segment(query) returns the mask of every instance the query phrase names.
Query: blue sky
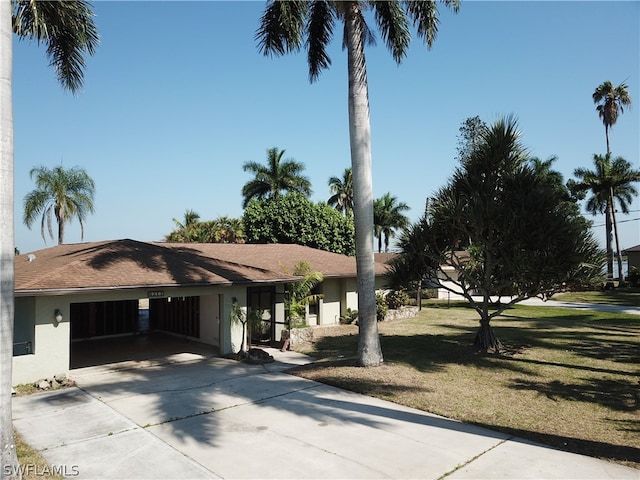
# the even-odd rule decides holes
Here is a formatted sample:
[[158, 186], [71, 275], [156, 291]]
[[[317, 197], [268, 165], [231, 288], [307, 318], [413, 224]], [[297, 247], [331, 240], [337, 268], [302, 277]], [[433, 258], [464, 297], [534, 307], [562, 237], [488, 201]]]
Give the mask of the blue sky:
[[[241, 188], [251, 177], [241, 169], [245, 161], [265, 162], [267, 148], [286, 149], [285, 155], [304, 163], [314, 191], [313, 201], [328, 199], [328, 178], [341, 175], [350, 162], [348, 130], [346, 56], [338, 36], [330, 49], [333, 66], [310, 85], [304, 53], [271, 59], [259, 54], [254, 37], [264, 2], [97, 1], [94, 5], [102, 45], [88, 62], [84, 91], [75, 96], [61, 90], [47, 61], [43, 47], [24, 41], [14, 40], [14, 83], [16, 246], [24, 253], [56, 244], [41, 237], [39, 223], [30, 230], [22, 223], [24, 196], [35, 187], [28, 172], [36, 166], [82, 166], [96, 182], [95, 213], [86, 220], [84, 241], [129, 238], [144, 241], [162, 240], [188, 208], [197, 211], [204, 221], [222, 216], [241, 217]], [[441, 21], [438, 38], [430, 51], [416, 38], [404, 62], [398, 67], [378, 37], [378, 45], [367, 50], [372, 132], [373, 183], [376, 198], [388, 192], [411, 207], [408, 216], [415, 221], [423, 212], [425, 198], [444, 185], [454, 170], [458, 130], [464, 119], [478, 115], [488, 124], [505, 115], [515, 114], [531, 154], [544, 159], [556, 154], [555, 168], [568, 180], [576, 167], [593, 168], [592, 155], [606, 153], [604, 129], [591, 98], [594, 88], [605, 80], [627, 84], [635, 105], [625, 111], [611, 131], [611, 152], [640, 168], [640, 2], [553, 2], [490, 2], [466, 0], [456, 16], [439, 3]], [[619, 215], [622, 248], [640, 244], [640, 201], [634, 200], [629, 216]], [[77, 220], [67, 228], [66, 244], [81, 241]], [[592, 216], [595, 235], [604, 243], [603, 216]]]

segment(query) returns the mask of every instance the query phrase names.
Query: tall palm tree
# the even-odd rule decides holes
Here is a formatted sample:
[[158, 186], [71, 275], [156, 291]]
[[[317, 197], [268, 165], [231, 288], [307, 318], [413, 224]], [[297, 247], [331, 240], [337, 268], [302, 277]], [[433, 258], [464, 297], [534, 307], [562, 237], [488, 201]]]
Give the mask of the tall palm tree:
[[631, 164], [622, 157], [617, 157], [612, 160], [610, 153], [603, 155], [593, 155], [595, 170], [590, 170], [580, 167], [573, 172], [578, 181], [573, 185], [576, 190], [590, 191], [592, 195], [587, 201], [586, 206], [587, 211], [593, 214], [606, 213], [605, 217], [607, 260], [607, 272], [609, 278], [613, 278], [613, 263], [612, 230], [615, 236], [619, 281], [621, 285], [625, 282], [622, 272], [622, 261], [615, 217], [615, 204], [617, 199], [620, 210], [625, 214], [629, 212], [629, 206], [638, 192], [632, 184], [640, 181], [640, 170], [634, 170]]
[[[396, 62], [400, 63], [408, 51], [411, 39], [409, 19], [417, 26], [417, 35], [431, 47], [437, 35], [438, 17], [436, 1], [350, 1], [332, 2], [324, 0], [296, 1], [269, 0], [256, 33], [260, 51], [265, 55], [281, 55], [298, 51], [304, 45], [307, 51], [310, 82], [317, 80], [322, 70], [328, 68], [331, 63], [327, 48], [332, 39], [337, 22], [344, 27], [342, 43], [347, 51], [349, 125], [354, 194], [354, 220], [356, 231], [356, 249], [359, 325], [358, 363], [363, 366], [377, 366], [383, 362], [376, 320], [375, 269], [373, 250], [373, 201], [371, 163], [370, 122], [365, 52], [365, 44], [374, 44], [374, 35], [365, 19], [365, 13], [370, 10], [386, 44]], [[458, 10], [459, 0], [443, 0], [446, 5]]]
[[81, 228], [81, 239], [84, 235], [84, 222], [88, 213], [93, 213], [94, 209], [93, 203], [95, 190], [95, 184], [84, 169], [76, 167], [66, 170], [60, 165], [51, 169], [41, 166], [33, 168], [30, 172], [30, 177], [36, 181], [36, 189], [26, 195], [24, 201], [24, 223], [30, 228], [37, 217], [41, 216], [41, 234], [46, 243], [45, 230], [46, 223], [50, 238], [54, 238], [52, 227], [52, 216], [55, 216], [58, 226], [58, 245], [64, 244], [65, 225], [71, 222], [74, 218], [78, 218]]
[[382, 245], [384, 237], [384, 251], [388, 252], [390, 238], [395, 237], [395, 230], [406, 228], [409, 224], [409, 219], [402, 213], [409, 210], [408, 204], [401, 202], [398, 203], [398, 199], [389, 193], [387, 193], [374, 201], [374, 232], [378, 240], [378, 251], [382, 253]]
[[[84, 59], [87, 54], [92, 55], [98, 44], [98, 35], [93, 19], [93, 13], [88, 3], [82, 0], [64, 1], [39, 1], [16, 0], [0, 2], [0, 306], [0, 403], [0, 462], [4, 472], [18, 469], [12, 430], [11, 392], [14, 308], [14, 191], [13, 187], [14, 167], [12, 96], [12, 31], [21, 38], [34, 39], [45, 44], [47, 55], [58, 79], [65, 89], [75, 92], [81, 89], [85, 64]], [[17, 476], [10, 473], [6, 476]]]
[[331, 195], [327, 202], [329, 205], [333, 206], [338, 210], [342, 212], [346, 215], [349, 215], [353, 213], [354, 198], [352, 168], [345, 168], [342, 178], [334, 176], [329, 179], [328, 184]]
[[599, 85], [592, 95], [593, 101], [597, 104], [596, 109], [605, 127], [607, 153], [610, 153], [609, 130], [617, 121], [618, 115], [624, 113], [624, 107], [631, 105], [631, 98], [627, 90], [627, 85], [623, 83], [616, 87], [610, 81], [606, 81]]
[[280, 151], [276, 148], [267, 149], [267, 166], [253, 161], [247, 162], [243, 165], [243, 170], [254, 173], [254, 179], [246, 183], [242, 189], [243, 201], [243, 209], [247, 206], [250, 200], [254, 198], [278, 198], [282, 192], [290, 192], [297, 191], [308, 197], [312, 193], [310, 181], [301, 173], [305, 168], [303, 164], [292, 159], [286, 159], [282, 160], [285, 150]]

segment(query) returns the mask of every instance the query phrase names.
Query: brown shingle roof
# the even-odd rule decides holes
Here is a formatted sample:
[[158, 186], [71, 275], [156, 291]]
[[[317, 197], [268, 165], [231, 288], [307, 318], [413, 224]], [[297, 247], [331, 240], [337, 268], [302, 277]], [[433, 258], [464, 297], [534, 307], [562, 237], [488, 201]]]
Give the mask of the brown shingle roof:
[[[294, 265], [300, 261], [308, 262], [312, 269], [322, 272], [325, 277], [356, 277], [356, 263], [355, 258], [297, 245], [273, 244], [241, 244], [147, 243], [126, 239], [120, 240], [62, 245], [15, 257], [15, 289], [17, 294], [63, 290], [108, 289], [167, 286], [242, 284], [257, 282], [278, 282], [291, 280]], [[384, 274], [385, 266], [376, 263], [376, 275]]]
[[640, 245], [636, 245], [636, 246], [631, 247], [624, 250], [620, 253], [626, 254], [624, 253], [631, 252], [640, 252]]

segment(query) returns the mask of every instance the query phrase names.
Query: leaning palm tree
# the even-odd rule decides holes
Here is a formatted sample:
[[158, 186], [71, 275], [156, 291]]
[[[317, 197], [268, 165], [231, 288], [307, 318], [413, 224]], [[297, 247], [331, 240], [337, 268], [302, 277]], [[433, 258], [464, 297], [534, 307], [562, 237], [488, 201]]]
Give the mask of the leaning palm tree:
[[624, 107], [631, 105], [631, 98], [627, 90], [627, 85], [623, 83], [616, 87], [610, 81], [606, 81], [599, 85], [592, 95], [593, 101], [597, 104], [596, 109], [605, 127], [607, 153], [610, 153], [609, 130], [617, 121], [619, 114], [624, 113]]
[[352, 168], [345, 168], [342, 178], [334, 176], [329, 179], [328, 184], [331, 195], [327, 202], [330, 205], [347, 215], [353, 214], [353, 205], [354, 201], [353, 188], [353, 183]]
[[[344, 26], [342, 43], [347, 51], [348, 77], [348, 108], [354, 195], [354, 220], [356, 231], [356, 249], [359, 325], [358, 363], [363, 366], [376, 366], [383, 362], [376, 320], [375, 269], [373, 250], [373, 207], [369, 105], [365, 55], [365, 44], [374, 44], [374, 36], [364, 16], [370, 9], [385, 42], [397, 63], [401, 62], [408, 51], [411, 39], [409, 19], [417, 26], [417, 34], [431, 47], [437, 35], [438, 13], [435, 1], [350, 1], [332, 2], [324, 0], [304, 1], [287, 1], [269, 0], [256, 33], [260, 51], [265, 55], [281, 55], [298, 51], [304, 45], [307, 50], [310, 82], [317, 80], [322, 70], [328, 68], [331, 63], [327, 48], [332, 39], [337, 23]], [[454, 11], [458, 10], [459, 0], [444, 0]]]
[[605, 213], [605, 217], [607, 260], [607, 273], [609, 278], [613, 278], [613, 263], [612, 230], [615, 236], [619, 281], [621, 285], [625, 282], [622, 272], [622, 262], [615, 215], [615, 206], [616, 200], [622, 212], [626, 214], [633, 199], [639, 193], [632, 184], [640, 181], [640, 170], [634, 170], [631, 164], [622, 157], [617, 157], [611, 161], [611, 154], [593, 156], [595, 170], [579, 168], [574, 171], [574, 175], [577, 179], [573, 188], [579, 191], [590, 191], [592, 195], [587, 201], [586, 206], [587, 211], [592, 214]]
[[98, 35], [93, 19], [93, 13], [88, 3], [82, 0], [58, 1], [39, 1], [15, 0], [0, 2], [0, 224], [0, 303], [2, 307], [0, 315], [0, 464], [3, 468], [2, 475], [18, 477], [16, 456], [12, 430], [11, 394], [14, 306], [14, 192], [13, 188], [14, 168], [12, 96], [12, 31], [21, 38], [34, 39], [45, 44], [50, 63], [54, 68], [58, 79], [65, 89], [75, 92], [82, 87], [86, 54], [92, 55], [98, 44]]
[[31, 179], [35, 178], [36, 188], [25, 196], [24, 203], [24, 222], [30, 229], [37, 217], [41, 216], [41, 234], [46, 243], [45, 230], [46, 223], [49, 235], [53, 240], [52, 218], [55, 217], [58, 227], [58, 245], [64, 244], [65, 226], [77, 218], [81, 227], [81, 238], [84, 238], [84, 223], [88, 213], [93, 213], [94, 209], [93, 203], [95, 191], [95, 184], [84, 169], [76, 167], [66, 170], [60, 165], [51, 169], [43, 166], [33, 168], [30, 172]]
[[384, 240], [384, 251], [388, 252], [390, 238], [395, 237], [395, 230], [406, 228], [409, 224], [409, 219], [402, 213], [410, 209], [405, 202], [398, 202], [397, 197], [391, 196], [391, 193], [387, 193], [374, 201], [374, 232], [378, 240], [378, 251], [382, 253], [383, 238]]
[[310, 181], [301, 173], [304, 169], [304, 165], [292, 159], [286, 159], [282, 160], [285, 150], [280, 151], [276, 148], [267, 149], [267, 166], [251, 161], [243, 164], [243, 170], [254, 174], [254, 179], [246, 183], [242, 190], [244, 209], [252, 198], [278, 198], [282, 192], [297, 191], [308, 197], [312, 193]]

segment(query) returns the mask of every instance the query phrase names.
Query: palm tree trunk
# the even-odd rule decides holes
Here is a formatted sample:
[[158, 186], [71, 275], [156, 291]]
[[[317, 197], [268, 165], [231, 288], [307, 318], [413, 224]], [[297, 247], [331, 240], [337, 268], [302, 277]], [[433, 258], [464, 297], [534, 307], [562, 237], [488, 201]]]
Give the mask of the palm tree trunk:
[[63, 219], [58, 219], [58, 245], [62, 245], [64, 243], [65, 227], [65, 223]]
[[613, 188], [610, 193], [611, 198], [610, 202], [612, 206], [611, 210], [612, 214], [612, 220], [613, 230], [615, 238], [617, 260], [618, 272], [618, 276], [619, 286], [624, 286], [625, 281], [624, 280], [622, 260], [619, 239], [616, 219], [615, 214], [615, 205], [614, 203]]
[[13, 134], [12, 89], [12, 2], [1, 0], [0, 5], [0, 462], [2, 478], [20, 478], [13, 434], [12, 419], [12, 373], [14, 310], [14, 258], [15, 254], [14, 223], [14, 157]]
[[58, 245], [62, 245], [64, 243], [65, 223], [65, 218], [64, 211], [62, 207], [58, 205], [55, 208], [55, 212], [54, 212], [58, 227]]
[[610, 153], [609, 133], [609, 127], [606, 123], [605, 126], [606, 143], [606, 147], [607, 155], [611, 154]]
[[354, 194], [354, 219], [356, 234], [356, 252], [359, 328], [358, 363], [362, 366], [379, 366], [383, 361], [378, 332], [376, 313], [375, 284], [375, 268], [373, 246], [374, 223], [373, 218], [373, 196], [371, 162], [370, 123], [367, 80], [364, 51], [363, 34], [357, 20], [358, 9], [357, 2], [350, 2], [346, 15], [345, 22], [347, 42], [349, 87], [348, 101], [350, 141]]
[[609, 198], [607, 202], [607, 210], [605, 222], [606, 238], [607, 271], [607, 278], [612, 280], [613, 276], [613, 259], [612, 236], [613, 217], [612, 208], [612, 203]]

